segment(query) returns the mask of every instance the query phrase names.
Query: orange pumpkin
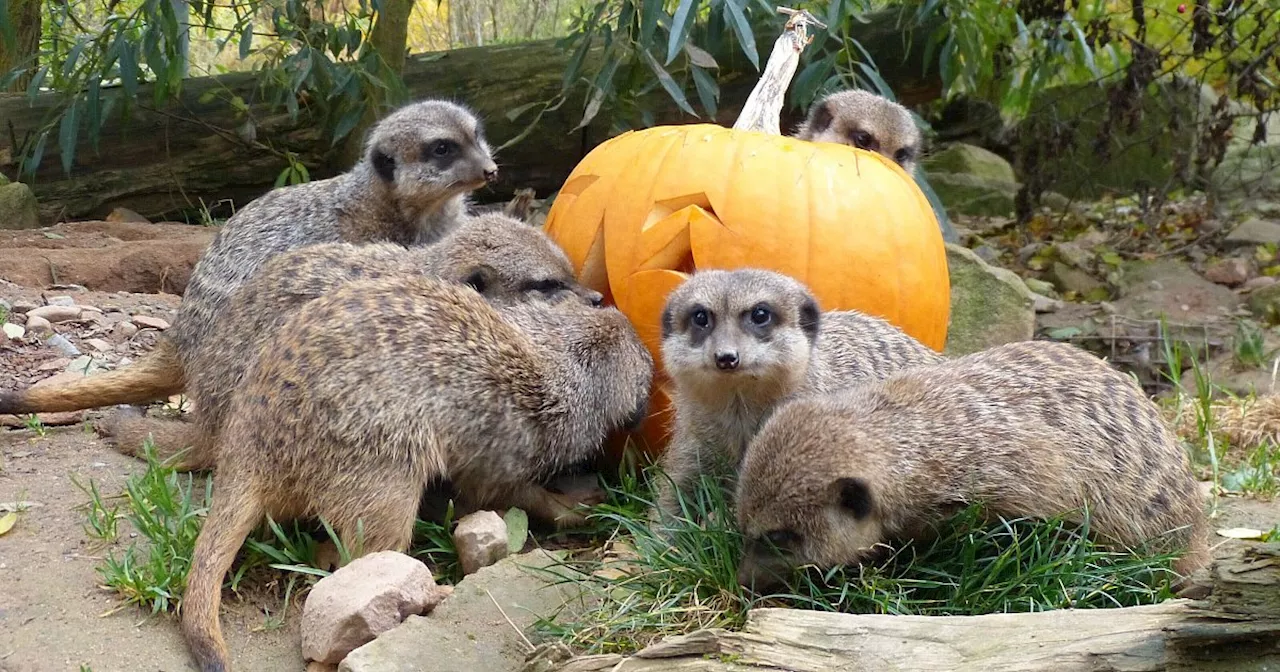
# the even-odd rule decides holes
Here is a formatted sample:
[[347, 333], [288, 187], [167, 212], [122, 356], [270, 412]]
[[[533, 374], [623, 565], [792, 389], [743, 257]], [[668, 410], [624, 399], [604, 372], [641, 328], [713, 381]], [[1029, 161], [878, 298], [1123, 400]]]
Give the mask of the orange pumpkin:
[[[932, 348], [943, 349], [951, 301], [945, 249], [937, 221], [925, 196], [901, 167], [880, 155], [842, 145], [813, 143], [761, 132], [696, 124], [658, 127], [625, 133], [598, 146], [581, 161], [563, 185], [548, 215], [545, 230], [567, 252], [582, 283], [601, 292], [629, 318], [660, 365], [660, 315], [667, 296], [693, 269], [758, 267], [779, 272], [806, 282], [824, 310], [854, 309], [883, 317]], [[640, 432], [651, 458], [664, 448], [669, 427], [669, 383], [659, 371], [650, 415]]]

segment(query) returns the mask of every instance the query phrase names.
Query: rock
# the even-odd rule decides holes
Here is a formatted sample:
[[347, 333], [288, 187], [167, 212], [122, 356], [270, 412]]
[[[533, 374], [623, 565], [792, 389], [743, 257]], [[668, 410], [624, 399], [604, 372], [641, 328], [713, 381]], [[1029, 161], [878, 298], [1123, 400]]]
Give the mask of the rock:
[[[1269, 144], [1249, 147], [1238, 147], [1227, 150], [1222, 162], [1213, 170], [1210, 180], [1209, 190], [1216, 200], [1223, 203], [1231, 203], [1243, 200], [1280, 201], [1280, 144], [1273, 141]], [[1273, 122], [1277, 115], [1271, 114]]]
[[40, 228], [37, 199], [27, 184], [19, 183], [10, 183], [0, 187], [0, 229], [20, 230]]
[[53, 333], [52, 325], [47, 319], [38, 316], [34, 316], [27, 314], [26, 328], [33, 336], [42, 337]]
[[170, 323], [162, 318], [140, 315], [136, 315], [131, 319], [137, 326], [145, 328], [152, 328], [163, 331], [170, 327]]
[[1061, 300], [1055, 299], [1032, 292], [1033, 308], [1036, 313], [1051, 313], [1060, 310], [1064, 304]]
[[1075, 242], [1062, 242], [1054, 245], [1054, 251], [1058, 259], [1072, 267], [1083, 269], [1089, 268], [1093, 264], [1094, 254]]
[[24, 314], [38, 307], [38, 304], [27, 300], [15, 300], [12, 304], [10, 309], [14, 313]]
[[89, 346], [102, 353], [105, 353], [114, 351], [114, 345], [106, 340], [99, 338], [90, 338], [85, 341]]
[[1274, 283], [1254, 289], [1248, 296], [1247, 307], [1252, 314], [1259, 319], [1274, 323], [1280, 322], [1280, 283]]
[[112, 340], [118, 343], [126, 341], [136, 334], [139, 329], [135, 324], [129, 321], [117, 322], [112, 328], [111, 335]]
[[453, 533], [453, 537], [464, 574], [469, 575], [506, 557], [509, 552], [507, 531], [505, 521], [493, 511], [478, 511], [460, 518]]
[[47, 305], [52, 306], [77, 306], [76, 302], [73, 297], [64, 295], [48, 297], [46, 301]]
[[6, 322], [0, 329], [2, 329], [5, 336], [10, 340], [21, 340], [25, 335], [26, 329], [22, 326], [14, 323]]
[[989, 245], [985, 245], [985, 244], [972, 249], [983, 261], [993, 265], [998, 261], [1000, 253], [998, 250]]
[[45, 344], [67, 357], [80, 357], [81, 354], [77, 347], [64, 336], [60, 334], [54, 334], [48, 338]]
[[140, 214], [126, 208], [120, 207], [116, 207], [106, 216], [105, 221], [112, 222], [123, 222], [150, 223], [150, 220]]
[[515, 672], [522, 667], [527, 650], [523, 637], [539, 617], [577, 618], [585, 601], [572, 582], [554, 583], [562, 580], [558, 575], [572, 575], [572, 570], [557, 564], [563, 562], [562, 553], [554, 554], [540, 549], [524, 554], [510, 556], [467, 577], [456, 586], [451, 596], [425, 617], [410, 616], [403, 623], [349, 654], [339, 666], [340, 672], [402, 672], [412, 670], [430, 670], [436, 672]]
[[1100, 293], [1106, 289], [1105, 285], [1084, 271], [1071, 267], [1061, 262], [1054, 262], [1050, 269], [1050, 279], [1057, 290], [1062, 293], [1073, 292], [1082, 297]]
[[105, 312], [100, 308], [95, 306], [89, 305], [80, 305], [81, 313], [97, 313], [101, 315]]
[[1233, 287], [1241, 285], [1247, 281], [1253, 273], [1252, 264], [1248, 259], [1237, 257], [1232, 257], [1215, 262], [1207, 267], [1204, 272], [1204, 277], [1208, 280], [1217, 284]]
[[1258, 276], [1248, 280], [1242, 285], [1241, 290], [1247, 292], [1253, 291], [1276, 284], [1277, 278], [1270, 276]]
[[1184, 262], [1172, 258], [1147, 261], [1133, 261], [1122, 265], [1119, 282], [1119, 299], [1114, 303], [1120, 314], [1139, 319], [1155, 319], [1163, 315], [1179, 319], [1217, 317], [1232, 313], [1240, 307], [1240, 298], [1232, 290], [1204, 279]]
[[97, 359], [90, 355], [79, 355], [66, 365], [65, 370], [79, 373], [82, 375], [91, 375], [102, 370], [101, 360]]
[[954, 216], [960, 215], [979, 216], [1012, 216], [1015, 212], [1015, 199], [1019, 186], [1015, 183], [990, 180], [970, 175], [939, 173], [929, 175], [929, 180], [948, 212]]
[[1252, 218], [1239, 225], [1226, 236], [1225, 241], [1228, 245], [1242, 246], [1248, 246], [1270, 244], [1280, 244], [1280, 222], [1258, 218]]
[[945, 353], [952, 356], [971, 353], [1000, 344], [1031, 339], [1034, 334], [1035, 322], [1034, 301], [1031, 293], [1019, 277], [1009, 270], [988, 265], [968, 249], [952, 244], [946, 244], [951, 286], [951, 315]]
[[985, 179], [1012, 183], [1017, 181], [1013, 168], [1005, 159], [986, 149], [974, 145], [962, 143], [953, 143], [938, 151], [933, 153], [922, 161], [922, 165], [931, 179], [935, 173], [958, 174], [965, 174]]
[[1066, 212], [1070, 207], [1072, 202], [1069, 198], [1057, 192], [1050, 191], [1046, 191], [1041, 193], [1040, 204], [1044, 207], [1046, 207], [1055, 212]]
[[78, 319], [80, 316], [80, 309], [75, 306], [47, 305], [28, 311], [28, 318], [35, 317], [43, 318], [52, 323], [58, 323]]
[[358, 558], [317, 583], [311, 590], [304, 605], [301, 629], [303, 654], [306, 660], [332, 664], [339, 663], [348, 653], [401, 623], [406, 616], [424, 613], [435, 607], [444, 596], [437, 592], [431, 571], [420, 561], [398, 552], [382, 551]]
[[1055, 288], [1051, 283], [1035, 278], [1024, 278], [1024, 283], [1033, 293], [1042, 295], [1049, 298], [1057, 298], [1057, 294]]

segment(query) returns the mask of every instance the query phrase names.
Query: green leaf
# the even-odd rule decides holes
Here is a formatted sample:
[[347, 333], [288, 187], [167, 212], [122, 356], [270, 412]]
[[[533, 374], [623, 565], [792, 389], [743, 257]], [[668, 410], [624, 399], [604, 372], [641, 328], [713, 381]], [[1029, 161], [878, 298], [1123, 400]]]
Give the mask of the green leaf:
[[61, 119], [59, 131], [59, 147], [62, 165], [65, 174], [69, 176], [74, 162], [78, 129], [78, 123], [77, 114], [79, 106], [79, 98], [73, 100]]
[[834, 52], [821, 59], [812, 61], [803, 68], [795, 78], [792, 90], [792, 99], [806, 108], [812, 103], [821, 87], [835, 67], [835, 62], [842, 52]]
[[122, 85], [127, 95], [131, 97], [136, 96], [138, 85], [138, 66], [135, 53], [130, 46], [118, 40], [117, 44], [122, 44], [118, 50], [118, 66]]
[[504, 521], [507, 527], [509, 552], [513, 554], [519, 553], [523, 548], [528, 535], [528, 518], [526, 512], [519, 508], [513, 507], [508, 509], [504, 517]]
[[48, 73], [48, 65], [40, 68], [32, 78], [28, 86], [27, 94], [29, 103], [34, 103], [36, 96], [40, 93], [40, 88], [44, 80]]
[[718, 64], [712, 55], [706, 51], [696, 46], [690, 42], [686, 42], [683, 48], [688, 57], [691, 64], [703, 68], [711, 68], [718, 69]]
[[239, 43], [239, 57], [242, 61], [249, 56], [251, 51], [253, 32], [253, 22], [248, 21], [241, 32]]
[[753, 33], [739, 0], [724, 0], [726, 19], [734, 30], [744, 53], [756, 69], [760, 70], [759, 58]]
[[533, 102], [518, 106], [507, 111], [505, 115], [508, 120], [513, 122], [530, 109], [542, 103], [540, 102]]
[[69, 78], [74, 70], [85, 45], [84, 40], [78, 40], [74, 46], [70, 50], [63, 64], [62, 75], [65, 78]]
[[29, 175], [33, 175], [40, 164], [42, 160], [48, 137], [49, 131], [45, 129], [39, 136], [32, 150], [28, 161], [24, 163], [24, 171]]
[[837, 33], [843, 21], [846, 3], [842, 0], [831, 0], [828, 9], [826, 20], [827, 30], [831, 33]]
[[1113, 251], [1107, 251], [1099, 255], [1100, 260], [1110, 265], [1118, 267], [1123, 263], [1122, 257], [1117, 253]]
[[687, 40], [690, 29], [696, 19], [697, 11], [700, 0], [681, 0], [675, 12], [672, 23], [672, 27], [668, 42], [667, 56], [664, 65], [670, 65], [680, 51], [682, 46]]
[[657, 61], [648, 50], [641, 52], [646, 62], [657, 76], [660, 84], [681, 109], [694, 117], [698, 116], [689, 103], [681, 87]]
[[338, 142], [348, 135], [355, 127], [359, 122], [365, 111], [365, 106], [362, 102], [346, 112], [335, 127], [334, 131], [334, 135], [331, 146], [336, 146]]
[[716, 80], [702, 68], [692, 64], [690, 68], [700, 101], [710, 118], [714, 118], [717, 112], [717, 106], [719, 94], [719, 89]]
[[647, 50], [652, 40], [658, 24], [658, 16], [664, 14], [662, 10], [663, 0], [642, 0], [643, 4], [640, 29], [639, 44], [641, 49]]

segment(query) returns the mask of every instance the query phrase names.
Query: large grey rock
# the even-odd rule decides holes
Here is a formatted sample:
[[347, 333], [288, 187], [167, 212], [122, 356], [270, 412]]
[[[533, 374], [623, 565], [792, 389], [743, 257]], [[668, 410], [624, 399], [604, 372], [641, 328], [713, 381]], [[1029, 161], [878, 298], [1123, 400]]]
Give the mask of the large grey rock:
[[[350, 653], [339, 666], [340, 672], [513, 672], [522, 667], [527, 647], [520, 633], [527, 631], [540, 616], [550, 617], [568, 603], [571, 610], [581, 594], [569, 584], [552, 585], [559, 578], [543, 570], [561, 561], [559, 556], [540, 549], [524, 554], [510, 556], [467, 577], [456, 585], [453, 594], [425, 617], [411, 616], [398, 626]], [[554, 568], [549, 571], [568, 573], [568, 568]]]
[[309, 593], [303, 611], [301, 633], [304, 659], [333, 664], [340, 662], [348, 653], [401, 623], [406, 616], [424, 613], [437, 605], [446, 593], [437, 590], [431, 571], [421, 561], [395, 551], [383, 551], [360, 557], [318, 582]]
[[952, 356], [967, 354], [1005, 343], [1027, 340], [1033, 338], [1035, 325], [1034, 297], [1018, 275], [1009, 270], [989, 265], [968, 249], [952, 244], [946, 244], [951, 287], [951, 314], [945, 354]]
[[[1055, 261], [1050, 268], [1049, 275], [1054, 287], [1061, 293], [1072, 292], [1079, 296], [1088, 298], [1105, 290], [1105, 285], [1084, 271], [1071, 267], [1061, 261]], [[1091, 298], [1099, 298], [1095, 296]]]
[[39, 228], [40, 224], [36, 197], [28, 186], [22, 183], [11, 183], [0, 186], [0, 229], [18, 230]]
[[1218, 200], [1225, 203], [1231, 203], [1251, 198], [1268, 199], [1272, 201], [1280, 200], [1280, 139], [1270, 144], [1229, 149], [1223, 160], [1214, 170], [1210, 178], [1210, 193]]
[[1151, 261], [1132, 261], [1121, 267], [1119, 299], [1113, 303], [1120, 314], [1140, 319], [1155, 319], [1164, 316], [1176, 319], [1190, 317], [1220, 317], [1234, 314], [1241, 304], [1239, 296], [1230, 289], [1206, 280], [1185, 263], [1175, 259], [1160, 259]]
[[1011, 216], [1014, 212], [1014, 199], [1019, 189], [1012, 166], [1001, 157], [983, 148], [956, 142], [926, 159], [923, 166], [929, 181], [948, 212], [965, 215], [992, 216]]
[[1241, 246], [1246, 246], [1270, 244], [1280, 244], [1280, 222], [1261, 218], [1252, 218], [1240, 224], [1227, 235], [1225, 242], [1232, 245]]

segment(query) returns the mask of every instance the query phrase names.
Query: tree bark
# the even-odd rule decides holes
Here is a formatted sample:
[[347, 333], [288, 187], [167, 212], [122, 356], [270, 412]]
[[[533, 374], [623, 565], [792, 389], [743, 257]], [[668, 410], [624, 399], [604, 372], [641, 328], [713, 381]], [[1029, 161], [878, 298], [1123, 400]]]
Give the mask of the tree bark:
[[[128, 208], [153, 219], [198, 220], [202, 209], [221, 217], [270, 189], [286, 163], [283, 152], [293, 151], [315, 179], [331, 176], [353, 163], [342, 158], [342, 144], [335, 150], [304, 108], [296, 120], [268, 106], [252, 72], [187, 79], [179, 100], [161, 109], [151, 109], [149, 86], [139, 87], [138, 104], [127, 119], [115, 114], [104, 126], [96, 152], [82, 131], [70, 177], [62, 172], [56, 137], [49, 139], [41, 166], [30, 183], [40, 201], [41, 217], [45, 223], [104, 216], [116, 207]], [[411, 99], [438, 97], [465, 101], [480, 113], [494, 148], [517, 136], [532, 119], [540, 102], [550, 100], [560, 92], [562, 75], [571, 54], [546, 40], [529, 43], [468, 48], [409, 57], [404, 63], [404, 81]], [[585, 105], [582, 90], [556, 110], [545, 113], [532, 135], [499, 153], [499, 182], [474, 194], [479, 203], [509, 200], [516, 188], [533, 188], [541, 197], [557, 190], [574, 166], [592, 148], [613, 134], [614, 110], [604, 109], [587, 128], [575, 130]], [[902, 99], [927, 99], [931, 81], [916, 68], [925, 43], [920, 35], [908, 43], [897, 28], [898, 12], [888, 10], [858, 29], [860, 39], [879, 57], [886, 79]], [[31, 106], [24, 95], [0, 94], [0, 171], [13, 179], [21, 145], [29, 141], [60, 100], [55, 94], [41, 94]], [[722, 96], [715, 122], [730, 127], [760, 75], [742, 58], [725, 58], [718, 74]], [[643, 101], [659, 124], [705, 122], [685, 116], [660, 89]], [[248, 143], [233, 131], [245, 121], [226, 101], [235, 94], [247, 103], [256, 128], [256, 140]], [[784, 109], [782, 131], [788, 132], [799, 119], [798, 111]], [[767, 53], [774, 35], [763, 35], [763, 51]], [[512, 119], [508, 114], [524, 106], [526, 111]], [[105, 97], [119, 91], [104, 88]], [[199, 100], [209, 91], [213, 100]]]
[[[42, 24], [42, 0], [9, 0], [7, 20], [16, 38], [10, 45], [0, 33], [0, 77], [26, 60], [39, 52], [39, 42]], [[17, 80], [10, 90], [15, 91], [24, 91], [37, 65], [33, 60], [27, 69], [27, 74]]]
[[793, 609], [753, 609], [743, 632], [705, 630], [655, 643], [628, 659], [618, 655], [585, 656], [537, 669], [567, 672], [676, 670], [680, 671], [779, 670], [811, 672], [830, 670], [911, 670], [917, 672], [991, 672], [1020, 671], [1091, 672], [1273, 671], [1280, 663], [1280, 544], [1241, 546], [1234, 555], [1217, 561], [1202, 581], [1212, 592], [1205, 601], [1173, 600], [1159, 604], [1132, 608], [944, 617], [840, 614]]
[[[368, 46], [379, 56], [389, 72], [403, 77], [407, 55], [408, 21], [413, 8], [413, 0], [382, 0], [379, 11], [369, 36]], [[387, 102], [382, 91], [378, 91], [368, 98], [370, 103], [360, 121], [344, 140], [341, 158], [343, 164], [352, 165], [361, 158], [364, 138], [368, 130], [376, 121]]]

